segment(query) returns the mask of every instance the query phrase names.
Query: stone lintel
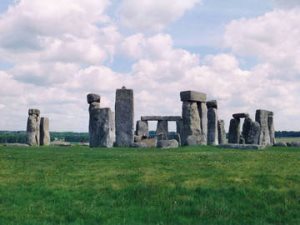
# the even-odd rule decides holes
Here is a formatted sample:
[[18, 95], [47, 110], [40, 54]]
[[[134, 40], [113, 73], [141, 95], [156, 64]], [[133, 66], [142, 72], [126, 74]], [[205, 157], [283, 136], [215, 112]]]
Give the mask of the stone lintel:
[[100, 103], [100, 101], [101, 97], [99, 95], [92, 93], [91, 93], [87, 95], [87, 100], [88, 104], [93, 104], [91, 103], [96, 102]]
[[29, 109], [28, 112], [29, 115], [35, 115], [39, 116], [40, 114], [40, 110], [38, 109]]
[[237, 119], [244, 118], [248, 118], [249, 116], [249, 114], [247, 113], [236, 113], [232, 115], [233, 117], [233, 118]]
[[181, 94], [180, 95], [181, 101], [185, 102], [183, 101], [199, 102], [206, 102], [206, 98], [207, 98], [206, 94], [204, 93], [193, 91], [183, 91], [179, 93]]
[[183, 118], [179, 116], [142, 116], [141, 119], [143, 121], [175, 121], [175, 122], [180, 120]]
[[212, 101], [207, 101], [206, 104], [208, 108], [216, 108], [217, 110], [218, 107], [217, 100], [210, 100]]

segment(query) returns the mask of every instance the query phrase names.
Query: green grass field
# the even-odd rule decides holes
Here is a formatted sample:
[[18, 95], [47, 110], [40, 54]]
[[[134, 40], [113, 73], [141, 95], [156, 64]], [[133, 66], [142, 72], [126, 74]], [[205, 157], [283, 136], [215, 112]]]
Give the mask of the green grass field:
[[37, 225], [56, 224], [127, 224], [131, 225], [140, 224], [239, 224], [300, 224], [300, 148], [270, 148], [263, 151], [250, 151], [224, 150], [212, 147], [181, 148], [176, 150], [138, 149], [97, 149], [91, 150], [86, 147], [76, 147], [66, 148], [60, 147], [32, 148], [0, 147], [0, 225], [15, 224]]

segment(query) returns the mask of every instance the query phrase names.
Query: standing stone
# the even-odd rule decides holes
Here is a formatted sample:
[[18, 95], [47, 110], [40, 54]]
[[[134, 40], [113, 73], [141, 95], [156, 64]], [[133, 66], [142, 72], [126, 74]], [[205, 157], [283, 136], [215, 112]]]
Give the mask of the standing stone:
[[33, 146], [39, 146], [40, 144], [40, 111], [37, 109], [29, 109], [28, 114], [29, 114], [27, 122], [27, 144]]
[[254, 144], [258, 145], [259, 144], [260, 128], [260, 124], [254, 121], [253, 122], [251, 118], [247, 117], [244, 122], [243, 127], [242, 136], [244, 137], [245, 143], [246, 144]]
[[87, 95], [87, 102], [89, 105], [89, 143], [90, 147], [99, 147], [98, 142], [99, 144], [99, 140], [98, 140], [100, 135], [99, 133], [100, 131], [97, 124], [98, 122], [97, 120], [99, 115], [96, 115], [100, 112], [99, 111], [94, 109], [100, 109], [100, 102], [101, 98], [100, 96], [96, 94], [91, 93]]
[[160, 140], [167, 140], [168, 138], [168, 121], [166, 120], [160, 120], [157, 122], [157, 126], [156, 135], [159, 136], [160, 136]]
[[270, 112], [268, 116], [268, 123], [270, 138], [271, 145], [275, 145], [276, 144], [275, 135], [274, 120], [273, 116], [273, 112]]
[[232, 118], [230, 122], [229, 131], [229, 133], [228, 142], [234, 144], [239, 144], [240, 140], [240, 119], [238, 119]]
[[226, 142], [226, 136], [225, 125], [224, 120], [219, 120], [218, 123], [218, 134], [219, 144], [224, 145], [222, 144], [226, 144], [227, 140]]
[[205, 102], [201, 102], [199, 103], [198, 104], [198, 110], [200, 115], [201, 125], [200, 123], [201, 129], [201, 144], [203, 145], [207, 145], [207, 141], [208, 131], [207, 132], [208, 126], [208, 120], [207, 116], [208, 116], [207, 106]]
[[269, 116], [270, 112], [266, 110], [257, 110], [256, 113], [255, 119], [260, 125], [260, 132], [259, 141], [259, 145], [270, 145], [271, 143], [269, 128], [268, 121], [269, 120]]
[[148, 123], [149, 122], [145, 121], [139, 120], [141, 121], [137, 121], [136, 126], [136, 135], [139, 136], [144, 136], [148, 137], [149, 128], [148, 127]]
[[187, 145], [192, 142], [188, 142], [189, 136], [192, 136], [193, 142], [193, 143], [197, 144], [201, 144], [201, 126], [200, 119], [197, 102], [184, 101], [182, 107], [182, 119], [183, 123], [182, 134], [182, 143], [183, 145]]
[[113, 146], [115, 139], [115, 127], [114, 114], [111, 110], [110, 108], [95, 108], [90, 111], [90, 147], [109, 147], [107, 148], [113, 147]]
[[219, 144], [218, 137], [218, 120], [217, 109], [215, 108], [209, 108], [208, 111], [208, 136], [207, 141], [209, 145], [217, 145]]
[[123, 147], [128, 147], [132, 145], [134, 141], [134, 101], [133, 90], [131, 89], [126, 89], [124, 86], [122, 89], [118, 89], [116, 92], [115, 112], [116, 132], [116, 146]]
[[40, 121], [40, 145], [45, 146], [51, 145], [50, 144], [50, 140], [49, 123], [49, 118], [45, 117], [42, 117]]

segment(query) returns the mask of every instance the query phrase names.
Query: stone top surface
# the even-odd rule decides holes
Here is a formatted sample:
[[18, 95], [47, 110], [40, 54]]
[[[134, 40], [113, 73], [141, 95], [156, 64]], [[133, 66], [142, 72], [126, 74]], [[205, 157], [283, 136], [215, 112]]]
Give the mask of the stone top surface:
[[28, 112], [29, 115], [38, 115], [39, 117], [40, 113], [40, 110], [38, 109], [29, 109]]
[[185, 101], [198, 102], [206, 102], [207, 95], [204, 93], [193, 91], [184, 91], [180, 92], [180, 95], [181, 101]]
[[89, 93], [87, 96], [87, 100], [88, 104], [90, 104], [94, 102], [96, 102], [100, 103], [100, 101], [101, 97], [98, 95], [93, 93]]
[[257, 109], [256, 112], [256, 114], [261, 113], [265, 113], [271, 116], [272, 116], [275, 114], [271, 111], [270, 111], [262, 109]]
[[178, 121], [182, 119], [182, 117], [180, 116], [142, 116], [141, 119], [143, 121]]
[[206, 104], [208, 108], [216, 108], [217, 110], [218, 107], [217, 100], [210, 100], [212, 101], [207, 101]]
[[235, 119], [246, 118], [250, 117], [249, 116], [249, 114], [247, 113], [236, 113], [232, 115]]

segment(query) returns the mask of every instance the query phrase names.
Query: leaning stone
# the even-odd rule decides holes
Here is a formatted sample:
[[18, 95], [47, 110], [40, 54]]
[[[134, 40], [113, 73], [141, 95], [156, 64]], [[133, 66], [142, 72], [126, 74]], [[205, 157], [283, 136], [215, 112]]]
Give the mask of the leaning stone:
[[166, 140], [168, 136], [168, 121], [162, 120], [163, 121], [158, 121], [157, 126], [156, 135], [161, 137], [162, 139], [160, 140]]
[[50, 144], [50, 140], [49, 123], [49, 118], [45, 117], [42, 117], [40, 121], [40, 145], [45, 146], [51, 145]]
[[113, 147], [115, 139], [115, 127], [114, 114], [111, 110], [110, 108], [104, 108], [100, 109], [95, 109], [91, 110], [90, 117], [90, 134], [89, 132], [90, 138], [90, 147], [109, 147], [107, 148]]
[[201, 129], [200, 118], [198, 108], [198, 106], [196, 102], [192, 102], [184, 101], [182, 107], [182, 123], [183, 125], [181, 134], [182, 142], [183, 146], [188, 144], [187, 139], [190, 136], [195, 136], [198, 138], [196, 138], [198, 142], [197, 144], [201, 144]]
[[116, 146], [123, 147], [130, 147], [132, 144], [134, 140], [134, 101], [133, 90], [131, 89], [126, 89], [124, 86], [122, 89], [118, 89], [116, 92], [115, 112], [116, 132]]
[[218, 123], [218, 134], [219, 144], [226, 144], [227, 141], [226, 136], [225, 125], [224, 120], [219, 120]]
[[100, 98], [100, 96], [96, 94], [91, 93], [87, 95], [87, 100], [88, 104], [90, 104], [94, 102], [100, 103], [101, 96]]
[[217, 110], [218, 106], [217, 101], [216, 100], [213, 100], [206, 102], [207, 108], [216, 108]]
[[40, 144], [40, 120], [39, 113], [37, 114], [36, 112], [38, 111], [29, 110], [29, 114], [27, 122], [27, 130], [26, 128], [27, 134], [27, 144], [31, 146], [39, 146]]
[[209, 108], [208, 111], [208, 134], [207, 143], [210, 145], [217, 145], [219, 144], [218, 137], [218, 120], [217, 109], [215, 108]]
[[237, 113], [232, 115], [234, 119], [235, 117], [235, 119], [248, 118], [249, 116], [249, 114], [247, 113]]
[[170, 148], [178, 148], [179, 146], [178, 142], [176, 141], [178, 140], [174, 140], [175, 139], [171, 140], [163, 140], [157, 141], [157, 148], [169, 149]]
[[236, 119], [235, 118], [231, 119], [229, 128], [229, 132], [228, 143], [234, 144], [238, 144], [240, 140], [240, 119]]
[[256, 113], [255, 119], [260, 125], [260, 129], [259, 144], [262, 145], [270, 145], [271, 143], [269, 127], [268, 123], [269, 118], [269, 114], [270, 112], [266, 110], [257, 110]]
[[149, 122], [145, 121], [139, 120], [141, 121], [137, 121], [136, 124], [136, 132], [135, 134], [139, 136], [145, 136], [147, 137], [149, 132], [148, 123]]
[[208, 127], [208, 115], [207, 106], [205, 102], [202, 102], [198, 103], [198, 109], [200, 118], [201, 136], [201, 144], [203, 145], [207, 145]]
[[200, 92], [192, 91], [184, 91], [180, 93], [181, 101], [183, 102], [187, 101], [194, 102], [206, 102], [206, 94]]

